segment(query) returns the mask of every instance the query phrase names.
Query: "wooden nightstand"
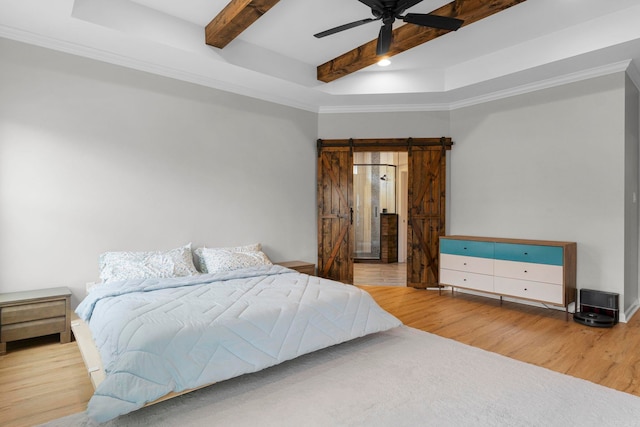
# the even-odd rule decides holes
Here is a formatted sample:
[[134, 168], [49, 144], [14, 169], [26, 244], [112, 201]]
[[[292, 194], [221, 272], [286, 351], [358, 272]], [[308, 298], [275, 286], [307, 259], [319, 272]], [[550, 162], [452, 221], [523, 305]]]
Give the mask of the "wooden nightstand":
[[0, 355], [6, 353], [6, 342], [60, 333], [60, 343], [70, 343], [71, 333], [70, 325], [71, 309], [70, 299], [72, 292], [66, 287], [59, 287], [46, 289], [0, 294]]
[[284, 262], [279, 262], [275, 264], [292, 269], [297, 271], [300, 273], [311, 275], [315, 275], [315, 264], [302, 261], [288, 261]]

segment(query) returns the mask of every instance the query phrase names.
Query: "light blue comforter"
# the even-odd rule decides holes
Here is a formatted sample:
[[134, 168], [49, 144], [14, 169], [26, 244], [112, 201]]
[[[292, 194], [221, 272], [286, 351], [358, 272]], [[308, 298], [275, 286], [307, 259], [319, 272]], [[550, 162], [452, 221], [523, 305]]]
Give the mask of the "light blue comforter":
[[101, 285], [91, 292], [76, 309], [76, 313], [88, 323], [101, 356], [107, 377], [97, 388], [86, 409], [93, 420], [103, 422], [139, 408], [172, 391], [178, 392], [257, 371], [307, 353], [355, 338], [399, 326], [401, 322], [378, 306], [369, 294], [353, 286], [302, 274], [276, 265], [181, 278], [132, 280]]

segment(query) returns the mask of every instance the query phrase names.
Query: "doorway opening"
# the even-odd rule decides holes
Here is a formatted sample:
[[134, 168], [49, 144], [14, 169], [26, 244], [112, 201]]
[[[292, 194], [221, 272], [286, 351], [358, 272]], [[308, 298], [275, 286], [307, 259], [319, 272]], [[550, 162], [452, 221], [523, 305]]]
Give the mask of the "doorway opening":
[[[358, 260], [379, 260], [383, 262], [397, 262], [396, 177], [397, 165], [375, 163], [371, 164], [355, 163], [353, 168], [354, 178], [354, 205], [355, 251], [354, 258]], [[382, 250], [383, 239], [391, 248], [385, 246], [385, 254]], [[388, 234], [392, 234], [391, 240], [396, 239], [390, 244]], [[382, 233], [384, 228], [387, 233]]]
[[407, 187], [408, 165], [407, 152], [355, 152], [353, 169], [354, 243], [354, 284], [358, 284], [361, 278], [362, 283], [399, 286], [406, 286]]

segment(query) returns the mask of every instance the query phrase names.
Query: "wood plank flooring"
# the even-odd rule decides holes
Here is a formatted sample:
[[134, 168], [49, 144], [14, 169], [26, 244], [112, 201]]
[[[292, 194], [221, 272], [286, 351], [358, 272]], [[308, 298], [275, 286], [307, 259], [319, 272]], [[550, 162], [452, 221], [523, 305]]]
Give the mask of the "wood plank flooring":
[[353, 285], [370, 285], [393, 286], [406, 286], [406, 271], [407, 267], [406, 263], [354, 263], [353, 272]]
[[383, 308], [392, 313], [409, 326], [516, 359], [587, 380], [612, 388], [640, 396], [640, 315], [636, 315], [626, 324], [620, 323], [612, 328], [595, 328], [582, 325], [570, 320], [566, 321], [564, 311], [540, 308], [512, 302], [505, 302], [501, 305], [499, 300], [456, 292], [444, 291], [440, 297], [437, 291], [418, 290], [411, 288], [394, 288], [374, 286], [360, 286], [369, 292]]
[[76, 343], [59, 344], [59, 335], [53, 335], [36, 339], [26, 340], [7, 344], [7, 354], [0, 357], [0, 425], [5, 427], [16, 426], [34, 426], [58, 418], [85, 410], [88, 401], [94, 392]]
[[[417, 290], [412, 288], [393, 286], [359, 286], [371, 294], [381, 306], [399, 318], [407, 325], [519, 360], [537, 365], [640, 396], [640, 323], [640, 314], [633, 317], [628, 324], [619, 324], [612, 328], [590, 328], [565, 319], [564, 312], [505, 302], [501, 306], [498, 300], [458, 293]], [[57, 336], [42, 339], [8, 344], [8, 354], [0, 357], [0, 423], [4, 426], [31, 426], [84, 410], [93, 390], [75, 342], [64, 344], [57, 343]], [[428, 353], [422, 363], [428, 363]]]

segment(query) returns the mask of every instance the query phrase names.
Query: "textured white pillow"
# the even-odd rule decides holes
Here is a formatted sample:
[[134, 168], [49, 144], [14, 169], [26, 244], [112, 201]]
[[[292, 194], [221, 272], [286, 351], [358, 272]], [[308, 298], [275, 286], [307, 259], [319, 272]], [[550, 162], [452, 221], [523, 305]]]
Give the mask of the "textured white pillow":
[[198, 248], [193, 251], [195, 259], [195, 264], [199, 271], [203, 273], [208, 273], [206, 265], [203, 258], [203, 251], [224, 251], [236, 253], [237, 252], [254, 252], [262, 250], [261, 243], [255, 243], [247, 245], [232, 247], [211, 248], [201, 247], [203, 248]]
[[99, 260], [100, 278], [104, 283], [122, 280], [134, 279], [159, 278], [189, 276], [199, 274], [194, 266], [191, 249], [191, 243], [182, 247], [163, 252], [158, 251], [150, 252], [107, 252], [100, 255]]
[[272, 263], [266, 255], [261, 251], [250, 251], [236, 252], [224, 249], [218, 249], [204, 248], [201, 254], [203, 263], [208, 273], [216, 273], [263, 265], [272, 265]]

